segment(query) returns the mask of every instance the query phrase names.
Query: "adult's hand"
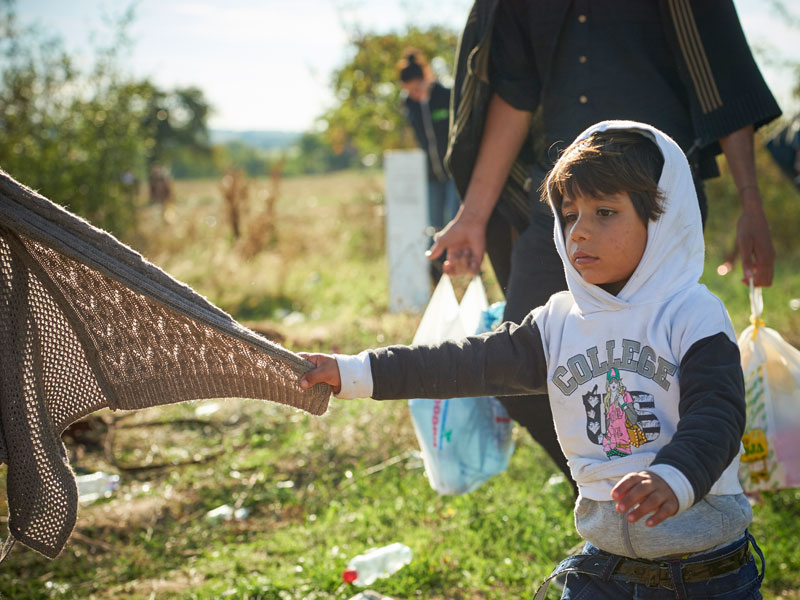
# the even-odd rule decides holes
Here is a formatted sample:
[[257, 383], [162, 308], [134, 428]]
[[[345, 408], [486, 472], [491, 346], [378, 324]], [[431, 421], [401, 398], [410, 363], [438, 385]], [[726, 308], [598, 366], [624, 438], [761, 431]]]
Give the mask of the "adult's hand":
[[[759, 198], [757, 203], [749, 204], [743, 200], [743, 209], [737, 224], [737, 242], [743, 270], [743, 282], [749, 284], [751, 277], [756, 287], [766, 287], [772, 284], [775, 257], [775, 253], [771, 239], [768, 223]], [[751, 193], [758, 194], [757, 187], [750, 190], [743, 190], [745, 194]]]
[[752, 277], [755, 286], [764, 287], [771, 285], [773, 277], [775, 254], [767, 221], [757, 183], [754, 153], [754, 127], [750, 125], [721, 138], [719, 142], [725, 155], [734, 181], [739, 192], [742, 210], [737, 226], [737, 243], [743, 267], [743, 282], [748, 284]]
[[433, 246], [425, 253], [430, 260], [437, 260], [446, 250], [447, 254], [443, 266], [444, 273], [453, 276], [471, 274], [477, 274], [480, 270], [485, 249], [486, 223], [480, 219], [467, 216], [462, 208], [456, 217], [441, 231], [435, 235]]

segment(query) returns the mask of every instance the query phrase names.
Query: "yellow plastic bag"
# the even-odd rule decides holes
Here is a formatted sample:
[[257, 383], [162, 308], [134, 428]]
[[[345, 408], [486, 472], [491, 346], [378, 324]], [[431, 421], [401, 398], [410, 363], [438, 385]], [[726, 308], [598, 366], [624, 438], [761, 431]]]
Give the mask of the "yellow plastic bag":
[[778, 332], [765, 326], [761, 318], [763, 307], [761, 288], [754, 288], [751, 283], [750, 297], [751, 309], [751, 324], [739, 335], [738, 344], [740, 350], [746, 390], [747, 421], [743, 442], [745, 452], [742, 456], [739, 477], [745, 492], [752, 492], [800, 486], [800, 352], [784, 340]]

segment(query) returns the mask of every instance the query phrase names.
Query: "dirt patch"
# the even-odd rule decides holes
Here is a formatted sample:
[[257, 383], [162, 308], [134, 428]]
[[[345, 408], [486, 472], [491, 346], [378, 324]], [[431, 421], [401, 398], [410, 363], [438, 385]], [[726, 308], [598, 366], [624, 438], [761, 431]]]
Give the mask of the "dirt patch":
[[125, 598], [129, 596], [142, 597], [142, 596], [159, 597], [159, 594], [178, 594], [197, 587], [205, 580], [205, 576], [192, 570], [186, 571], [171, 571], [160, 578], [136, 580], [109, 589], [109, 597], [118, 598]]
[[160, 496], [145, 496], [128, 500], [115, 500], [109, 503], [92, 506], [81, 506], [77, 527], [78, 531], [100, 530], [120, 532], [132, 527], [139, 528], [150, 526], [166, 517], [178, 518], [182, 512], [180, 508], [185, 503], [174, 496], [168, 499]]

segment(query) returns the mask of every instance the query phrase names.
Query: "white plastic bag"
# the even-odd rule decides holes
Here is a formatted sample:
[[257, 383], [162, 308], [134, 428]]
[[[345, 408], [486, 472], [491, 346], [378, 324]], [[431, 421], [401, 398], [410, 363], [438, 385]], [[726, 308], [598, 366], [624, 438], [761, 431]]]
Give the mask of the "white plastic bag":
[[800, 486], [800, 352], [784, 340], [777, 331], [765, 326], [761, 318], [763, 307], [761, 289], [751, 286], [750, 296], [751, 308], [751, 324], [741, 334], [738, 340], [745, 380], [747, 412], [747, 422], [743, 442], [745, 452], [742, 456], [739, 477], [745, 492], [751, 492]]
[[[513, 450], [512, 432], [513, 424], [501, 403], [494, 396], [451, 399], [413, 399], [408, 402], [429, 481], [434, 490], [443, 495], [462, 494], [474, 490], [492, 476], [505, 470]], [[459, 306], [450, 279], [445, 274], [436, 287], [413, 340], [415, 344], [435, 343], [489, 330], [482, 322], [488, 311], [485, 292], [480, 279], [476, 276], [468, 287]]]

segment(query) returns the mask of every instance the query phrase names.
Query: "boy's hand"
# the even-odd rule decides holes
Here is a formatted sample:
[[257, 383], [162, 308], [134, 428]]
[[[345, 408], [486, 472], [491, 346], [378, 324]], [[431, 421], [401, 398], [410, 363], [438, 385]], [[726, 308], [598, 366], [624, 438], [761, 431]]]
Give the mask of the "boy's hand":
[[308, 389], [318, 383], [326, 383], [330, 385], [334, 394], [341, 392], [341, 379], [337, 361], [333, 356], [324, 354], [319, 354], [299, 353], [300, 356], [314, 364], [315, 368], [302, 375], [299, 382], [301, 388]]
[[677, 497], [667, 483], [660, 477], [648, 471], [641, 471], [636, 473], [631, 473], [622, 478], [611, 491], [611, 497], [618, 501], [616, 507], [618, 512], [625, 513], [633, 507], [637, 507], [626, 516], [627, 521], [632, 523], [651, 513], [655, 513], [644, 523], [649, 527], [655, 526], [676, 513], [679, 506]]

